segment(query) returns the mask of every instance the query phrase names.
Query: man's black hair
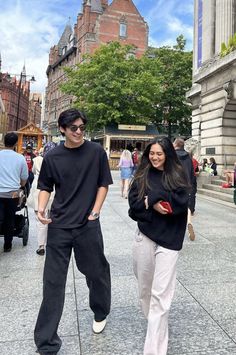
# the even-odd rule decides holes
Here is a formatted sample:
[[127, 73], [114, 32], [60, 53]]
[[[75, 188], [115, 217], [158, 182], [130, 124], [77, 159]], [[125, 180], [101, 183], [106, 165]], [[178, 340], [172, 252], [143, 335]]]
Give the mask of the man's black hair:
[[[67, 129], [66, 128], [74, 123], [74, 121], [80, 118], [83, 122], [83, 124], [86, 124], [88, 120], [85, 114], [81, 111], [77, 109], [73, 108], [65, 110], [61, 113], [58, 119], [58, 124], [59, 128], [62, 127], [63, 129]], [[65, 133], [61, 132], [62, 135], [65, 135], [63, 134]]]
[[5, 147], [15, 147], [13, 146], [17, 143], [18, 139], [18, 135], [17, 134], [13, 132], [8, 132], [10, 133], [6, 133], [6, 135], [4, 137], [4, 143]]

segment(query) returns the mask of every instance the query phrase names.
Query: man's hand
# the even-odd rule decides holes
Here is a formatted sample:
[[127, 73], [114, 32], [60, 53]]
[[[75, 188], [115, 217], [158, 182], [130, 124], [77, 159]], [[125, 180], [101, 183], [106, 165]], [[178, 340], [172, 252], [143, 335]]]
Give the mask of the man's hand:
[[52, 220], [51, 218], [48, 218], [48, 212], [43, 211], [39, 210], [37, 216], [38, 214], [38, 217], [39, 221], [43, 224], [49, 224], [53, 221]]
[[89, 218], [87, 219], [92, 221], [98, 219], [96, 218], [91, 215], [90, 215], [87, 217]]

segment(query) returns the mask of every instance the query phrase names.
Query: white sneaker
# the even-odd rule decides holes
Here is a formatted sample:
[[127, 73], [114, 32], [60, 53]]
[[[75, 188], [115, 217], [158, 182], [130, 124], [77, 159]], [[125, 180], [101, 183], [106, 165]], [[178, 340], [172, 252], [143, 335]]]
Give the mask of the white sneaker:
[[98, 322], [94, 320], [93, 321], [93, 326], [92, 328], [94, 333], [97, 334], [101, 333], [104, 329], [106, 325], [106, 318], [103, 320]]

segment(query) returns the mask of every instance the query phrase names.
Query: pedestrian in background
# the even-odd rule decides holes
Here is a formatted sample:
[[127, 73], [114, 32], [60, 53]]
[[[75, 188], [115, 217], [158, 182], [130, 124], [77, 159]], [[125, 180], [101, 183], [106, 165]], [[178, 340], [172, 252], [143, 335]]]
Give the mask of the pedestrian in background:
[[234, 164], [234, 168], [232, 170], [228, 169], [224, 170], [224, 172], [223, 173], [226, 178], [226, 183], [222, 183], [222, 187], [224, 188], [228, 188], [235, 187], [236, 183], [236, 161]]
[[191, 209], [191, 195], [194, 183], [194, 170], [192, 160], [188, 153], [184, 148], [184, 139], [180, 138], [176, 138], [173, 144], [180, 162], [182, 165], [188, 180], [188, 182], [191, 187], [189, 198], [188, 220], [187, 225], [188, 231], [188, 235], [190, 240], [193, 241], [195, 240], [195, 234], [194, 229], [192, 223], [192, 213], [190, 207]]
[[24, 152], [23, 155], [25, 158], [28, 167], [28, 171], [29, 177], [28, 176], [29, 187], [29, 191], [33, 182], [34, 176], [34, 175], [32, 171], [33, 165], [33, 160], [36, 156], [34, 155], [32, 147], [30, 143], [28, 143]]
[[197, 177], [199, 174], [199, 165], [198, 161], [194, 158], [192, 150], [189, 154], [192, 161], [193, 166], [194, 176], [192, 184], [192, 188], [190, 196], [189, 208], [191, 212], [191, 215], [194, 215], [196, 202], [197, 184]]
[[[39, 221], [37, 216], [38, 210], [38, 196], [40, 191], [37, 187], [38, 183], [38, 179], [42, 164], [43, 158], [51, 149], [55, 148], [56, 144], [52, 142], [48, 142], [44, 147], [39, 149], [39, 155], [33, 158], [33, 165], [32, 170], [34, 177], [31, 189], [27, 201], [28, 206], [33, 208], [35, 213], [36, 223], [37, 237], [38, 247], [36, 253], [42, 257], [45, 253], [45, 249], [47, 238], [48, 225], [44, 224]], [[50, 198], [46, 208], [45, 213], [47, 214], [49, 213], [54, 196], [54, 191], [50, 194]]]
[[[72, 251], [73, 248], [76, 264], [80, 272], [85, 275], [89, 291], [89, 297], [90, 307], [94, 313], [94, 317], [92, 329], [94, 333], [100, 333], [105, 329], [107, 315], [110, 311], [111, 294], [110, 273], [110, 268], [104, 254], [103, 239], [99, 219], [99, 215], [109, 187], [112, 182], [107, 156], [101, 145], [84, 139], [84, 132], [86, 128], [87, 118], [84, 113], [76, 109], [70, 109], [61, 113], [58, 120], [58, 125], [61, 133], [65, 138], [65, 143], [58, 146], [52, 150], [44, 157], [38, 181], [38, 188], [40, 189], [38, 205], [38, 217], [41, 222], [48, 225], [48, 233], [43, 283], [43, 299], [36, 324], [35, 331], [35, 341], [39, 354], [56, 354], [61, 346], [61, 340], [57, 332], [64, 305], [66, 279]], [[55, 187], [55, 194], [49, 218], [46, 214], [47, 205], [50, 195]]]
[[19, 198], [20, 187], [25, 186], [28, 178], [28, 170], [26, 162], [24, 158], [21, 154], [16, 153], [14, 150], [18, 141], [18, 137], [16, 133], [12, 132], [6, 134], [4, 138], [4, 149], [0, 151], [0, 229], [4, 237], [4, 252], [10, 252], [12, 248], [12, 242], [14, 234], [15, 220], [15, 214], [17, 209]]
[[217, 175], [217, 165], [215, 160], [212, 156], [209, 160], [210, 161], [209, 166], [212, 170], [212, 175], [215, 176]]
[[204, 171], [206, 171], [209, 167], [208, 161], [207, 158], [203, 158], [202, 164], [201, 164], [203, 172]]
[[131, 153], [129, 150], [126, 149], [122, 152], [118, 166], [120, 168], [121, 184], [121, 196], [125, 198], [127, 198], [129, 183], [132, 176], [133, 170], [133, 166], [134, 166]]
[[175, 289], [176, 279], [176, 265], [179, 253], [182, 247], [186, 228], [189, 194], [188, 190], [189, 186], [184, 172], [171, 142], [168, 138], [156, 139], [146, 147], [139, 166], [132, 182], [129, 194], [129, 203], [130, 207], [129, 214], [131, 218], [137, 221], [138, 228], [135, 237], [133, 252], [134, 273], [138, 281], [139, 297], [143, 313], [148, 320], [147, 330], [144, 348], [144, 355], [166, 355], [168, 346], [168, 316]]
[[139, 148], [134, 148], [134, 150], [132, 154], [133, 166], [133, 172], [132, 174], [134, 175], [140, 162], [141, 156], [141, 152], [137, 149]]

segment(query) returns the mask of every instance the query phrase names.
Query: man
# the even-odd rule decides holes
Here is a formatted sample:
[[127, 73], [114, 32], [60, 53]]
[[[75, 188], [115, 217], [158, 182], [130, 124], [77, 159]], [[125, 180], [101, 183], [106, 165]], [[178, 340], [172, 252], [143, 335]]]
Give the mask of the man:
[[[176, 151], [178, 157], [183, 167], [188, 179], [188, 181], [192, 189], [194, 182], [194, 170], [192, 160], [188, 152], [184, 150], [184, 139], [180, 138], [176, 138], [173, 144], [174, 147]], [[189, 237], [191, 241], [195, 241], [195, 235], [193, 227], [191, 220], [191, 211], [190, 209], [191, 197], [190, 195], [189, 201], [188, 216], [188, 220], [187, 224]]]
[[34, 178], [34, 175], [32, 171], [33, 164], [33, 160], [36, 156], [33, 154], [33, 150], [31, 144], [29, 143], [27, 143], [25, 152], [23, 154], [25, 158], [28, 168], [29, 177], [28, 180], [29, 186], [26, 188], [30, 189]]
[[14, 233], [15, 219], [15, 213], [17, 209], [20, 187], [25, 185], [27, 181], [28, 175], [28, 171], [26, 162], [23, 156], [15, 152], [14, 149], [18, 140], [18, 136], [13, 132], [11, 133], [7, 133], [4, 138], [4, 142], [5, 148], [0, 151], [0, 229], [4, 236], [4, 252], [10, 252], [12, 248], [12, 242]]
[[141, 154], [139, 153], [137, 148], [134, 148], [134, 150], [132, 154], [132, 160], [134, 165], [133, 168], [133, 175], [134, 175], [137, 169], [139, 162], [140, 162]]
[[[61, 340], [58, 335], [57, 331], [64, 305], [66, 278], [72, 250], [73, 248], [77, 267], [85, 275], [89, 291], [89, 297], [90, 307], [94, 314], [93, 329], [94, 333], [101, 333], [106, 326], [106, 318], [110, 311], [111, 292], [110, 277], [110, 267], [104, 255], [103, 242], [99, 219], [99, 214], [108, 190], [108, 185], [113, 184], [109, 168], [106, 152], [99, 144], [84, 140], [84, 132], [86, 127], [87, 119], [84, 113], [76, 109], [70, 109], [61, 113], [58, 120], [59, 129], [65, 137], [65, 143], [48, 152], [43, 161], [38, 182], [38, 188], [40, 189], [38, 205], [38, 219], [45, 224], [49, 224], [43, 282], [43, 299], [35, 329], [35, 341], [39, 353], [45, 355], [57, 354], [61, 346]], [[45, 213], [50, 194], [55, 186], [55, 195], [51, 210], [50, 219]]]

